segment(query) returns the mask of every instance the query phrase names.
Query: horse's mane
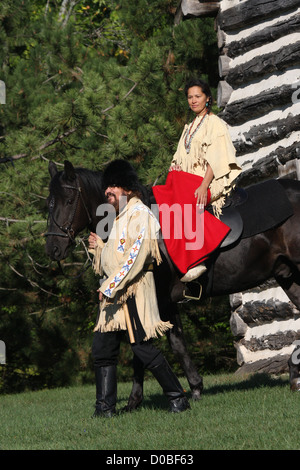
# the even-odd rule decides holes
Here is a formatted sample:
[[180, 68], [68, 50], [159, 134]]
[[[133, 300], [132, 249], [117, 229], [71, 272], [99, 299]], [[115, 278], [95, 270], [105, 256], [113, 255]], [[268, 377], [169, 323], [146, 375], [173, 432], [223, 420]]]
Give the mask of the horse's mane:
[[[82, 184], [88, 194], [98, 194], [103, 197], [102, 178], [102, 170], [95, 171], [91, 170], [81, 167], [74, 168], [75, 173], [79, 176]], [[142, 201], [149, 207], [153, 196], [151, 185], [141, 185], [140, 189], [141, 197]], [[61, 176], [63, 176], [63, 171], [60, 171], [53, 177], [50, 184], [51, 188], [51, 191], [58, 195], [61, 190]]]
[[88, 192], [98, 192], [102, 194], [103, 193], [102, 186], [102, 172], [100, 171], [95, 171], [83, 168], [76, 168], [75, 171], [79, 176], [81, 180], [82, 183], [87, 191]]
[[[92, 194], [98, 193], [103, 196], [102, 185], [102, 171], [94, 171], [84, 168], [74, 168], [75, 172], [80, 178], [80, 180], [85, 189], [89, 194], [94, 193]], [[59, 171], [52, 179], [50, 185], [53, 192], [57, 194], [61, 191], [61, 177], [63, 177], [63, 171]]]
[[[89, 191], [102, 191], [102, 171], [94, 171], [83, 168], [76, 168], [75, 171], [79, 175], [84, 186]], [[152, 190], [151, 186], [145, 186], [141, 184], [140, 188], [141, 198], [146, 205], [150, 206], [150, 198], [152, 194]]]

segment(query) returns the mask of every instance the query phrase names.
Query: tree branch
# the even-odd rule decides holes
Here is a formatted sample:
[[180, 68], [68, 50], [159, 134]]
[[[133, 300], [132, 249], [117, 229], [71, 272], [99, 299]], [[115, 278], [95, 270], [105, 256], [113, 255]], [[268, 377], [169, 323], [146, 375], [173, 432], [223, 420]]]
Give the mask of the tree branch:
[[[72, 128], [67, 131], [59, 136], [45, 143], [39, 147], [39, 150], [43, 150], [51, 146], [67, 137], [72, 134], [78, 129], [76, 128]], [[12, 161], [17, 160], [21, 158], [28, 157], [29, 154], [23, 153], [25, 154], [18, 154], [11, 157], [6, 157], [2, 159], [0, 159], [0, 163], [5, 163], [9, 161]], [[35, 158], [37, 157], [33, 157], [33, 159]]]
[[[61, 141], [72, 134], [77, 131], [77, 127], [72, 127], [74, 128], [70, 129], [62, 134], [40, 146], [39, 149], [41, 151]], [[11, 157], [8, 157], [0, 158], [0, 163], [5, 163], [9, 161], [12, 162], [21, 158], [29, 157], [27, 156], [30, 154], [24, 153], [20, 154], [18, 154]], [[134, 81], [126, 77], [122, 77], [125, 79], [133, 82], [134, 84], [133, 85], [120, 101], [124, 101], [134, 90], [138, 84], [138, 82], [134, 82]], [[112, 105], [105, 109], [101, 110], [101, 113], [104, 114], [108, 111], [114, 108], [116, 105], [112, 104], [114, 105]], [[39, 157], [35, 156], [31, 159], [35, 159]], [[108, 136], [104, 136], [102, 137], [106, 137]]]
[[[27, 220], [17, 219], [13, 219], [5, 217], [0, 217], [0, 221], [3, 221], [7, 223], [19, 223], [17, 222], [25, 223], [29, 221]], [[45, 220], [36, 220], [31, 223], [45, 223]]]
[[62, 22], [63, 27], [65, 27], [72, 13], [74, 7], [79, 3], [80, 3], [80, 0], [63, 0], [59, 14], [59, 19], [60, 23], [63, 19], [63, 23]]
[[60, 296], [56, 294], [51, 293], [53, 292], [48, 291], [41, 287], [34, 281], [26, 277], [20, 273], [9, 263], [8, 264], [8, 265], [12, 271], [16, 273], [19, 276], [29, 282], [29, 284], [33, 287], [38, 288], [42, 291], [53, 296], [58, 297]]

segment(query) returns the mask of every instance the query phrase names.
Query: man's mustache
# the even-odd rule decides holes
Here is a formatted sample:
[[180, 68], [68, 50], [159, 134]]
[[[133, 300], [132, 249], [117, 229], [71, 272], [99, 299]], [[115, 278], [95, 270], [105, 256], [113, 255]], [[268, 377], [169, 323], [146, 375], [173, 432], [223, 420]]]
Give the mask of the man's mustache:
[[109, 192], [105, 195], [107, 199], [110, 197], [114, 197], [116, 200], [116, 197], [114, 193]]

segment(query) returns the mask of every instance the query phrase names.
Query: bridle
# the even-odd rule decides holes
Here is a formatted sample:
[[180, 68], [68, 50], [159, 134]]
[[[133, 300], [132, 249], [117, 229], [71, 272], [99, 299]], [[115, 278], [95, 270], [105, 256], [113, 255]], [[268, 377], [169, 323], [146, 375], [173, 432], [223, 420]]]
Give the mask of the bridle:
[[53, 231], [45, 233], [45, 236], [57, 236], [67, 238], [69, 238], [73, 243], [75, 239], [75, 234], [74, 230], [72, 226], [76, 212], [78, 203], [80, 198], [82, 203], [88, 217], [88, 221], [89, 225], [92, 221], [91, 217], [85, 202], [83, 198], [82, 191], [79, 182], [78, 175], [76, 175], [75, 182], [75, 186], [66, 184], [60, 187], [66, 189], [71, 189], [77, 191], [75, 202], [73, 204], [73, 209], [69, 217], [69, 221], [61, 225], [57, 223], [53, 215], [54, 205], [54, 198], [52, 197], [49, 204], [49, 210], [48, 223], [50, 218], [56, 226], [62, 232], [53, 232]]

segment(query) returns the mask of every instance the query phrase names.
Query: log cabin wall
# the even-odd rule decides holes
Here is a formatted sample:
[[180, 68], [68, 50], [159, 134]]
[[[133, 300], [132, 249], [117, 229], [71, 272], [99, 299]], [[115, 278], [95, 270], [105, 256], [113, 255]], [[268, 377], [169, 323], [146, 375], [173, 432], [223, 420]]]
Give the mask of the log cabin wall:
[[[217, 103], [221, 110], [219, 116], [227, 122], [240, 164], [243, 171], [238, 183], [241, 187], [271, 178], [288, 177], [300, 179], [300, 150], [299, 146], [300, 134], [300, 0], [222, 0], [215, 2], [192, 0], [182, 0], [177, 16], [181, 19], [214, 14], [220, 54], [219, 61], [219, 81]], [[232, 311], [230, 323], [232, 332], [236, 339], [237, 361], [240, 366], [239, 372], [261, 371], [277, 373], [287, 371], [287, 361], [294, 347], [293, 342], [300, 338], [300, 313], [290, 301], [274, 280], [259, 288], [230, 296]]]
[[240, 183], [246, 185], [265, 179], [279, 176], [281, 166], [293, 159], [300, 157], [299, 141], [300, 133], [300, 4], [299, 0], [225, 0], [221, 0], [218, 14], [216, 19], [220, 52], [219, 63], [220, 80], [218, 90], [218, 106], [224, 109], [219, 115], [229, 124], [232, 137], [243, 172]]

